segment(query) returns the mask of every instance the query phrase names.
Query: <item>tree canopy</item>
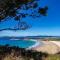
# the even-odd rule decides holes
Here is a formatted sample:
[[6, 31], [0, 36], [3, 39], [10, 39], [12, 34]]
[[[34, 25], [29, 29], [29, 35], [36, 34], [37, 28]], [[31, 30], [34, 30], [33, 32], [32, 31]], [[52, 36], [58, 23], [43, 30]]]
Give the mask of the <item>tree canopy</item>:
[[[40, 15], [45, 16], [47, 15], [48, 6], [44, 6], [44, 7], [39, 7], [39, 5], [38, 2], [39, 0], [0, 0], [0, 22], [2, 22], [5, 21], [7, 19], [7, 17], [10, 17], [13, 18], [13, 16], [15, 21], [19, 21], [19, 23], [18, 23], [18, 29], [20, 27], [20, 29], [24, 30], [27, 29], [29, 27], [26, 22], [22, 22], [21, 18], [24, 18], [28, 16], [32, 16], [32, 17], [40, 17]], [[32, 9], [33, 10], [33, 12], [31, 12], [31, 14], [28, 13], [20, 12], [19, 11], [24, 10], [24, 11], [27, 11], [27, 10]], [[35, 12], [37, 13], [35, 14]], [[36, 9], [34, 10], [34, 9]], [[18, 10], [20, 10], [18, 11]], [[38, 7], [38, 8], [37, 7]], [[38, 14], [38, 15], [37, 14]]]

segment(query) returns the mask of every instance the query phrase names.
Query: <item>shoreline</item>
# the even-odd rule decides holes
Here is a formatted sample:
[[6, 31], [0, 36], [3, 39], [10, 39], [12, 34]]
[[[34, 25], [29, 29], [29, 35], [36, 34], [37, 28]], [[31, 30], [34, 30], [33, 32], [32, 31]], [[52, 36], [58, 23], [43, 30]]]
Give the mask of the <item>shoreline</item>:
[[36, 40], [32, 39], [29, 41], [33, 41], [36, 42], [34, 45], [30, 46], [27, 48], [26, 49], [28, 50], [33, 48], [41, 44]]
[[[60, 52], [60, 47], [57, 45], [58, 43], [56, 45], [56, 42], [51, 42], [51, 41], [42, 41], [44, 44], [43, 46], [39, 46], [32, 48], [32, 50], [35, 50], [39, 52], [45, 52], [49, 54], [55, 54], [57, 53]], [[60, 42], [59, 43], [60, 43]]]

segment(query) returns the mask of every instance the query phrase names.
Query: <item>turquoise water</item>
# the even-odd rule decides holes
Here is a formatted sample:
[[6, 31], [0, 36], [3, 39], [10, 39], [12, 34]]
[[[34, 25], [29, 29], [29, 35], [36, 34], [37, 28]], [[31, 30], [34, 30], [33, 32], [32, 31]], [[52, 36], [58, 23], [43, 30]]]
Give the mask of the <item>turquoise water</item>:
[[11, 46], [17, 46], [21, 48], [28, 48], [28, 47], [33, 45], [37, 42], [33, 41], [27, 40], [7, 40], [3, 39], [3, 41], [1, 38], [0, 43], [0, 45], [6, 45], [7, 44]]

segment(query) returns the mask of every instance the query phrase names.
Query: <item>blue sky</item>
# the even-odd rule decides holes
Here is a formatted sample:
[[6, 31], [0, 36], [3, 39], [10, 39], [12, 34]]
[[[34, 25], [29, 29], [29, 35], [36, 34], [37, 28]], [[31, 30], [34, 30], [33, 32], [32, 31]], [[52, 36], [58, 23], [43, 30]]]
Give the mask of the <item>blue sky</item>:
[[[24, 31], [15, 31], [15, 32], [14, 31], [8, 31], [8, 32], [5, 31], [0, 32], [1, 34], [0, 36], [7, 35], [10, 33], [10, 36], [12, 36], [12, 32], [15, 34], [13, 36], [15, 36], [15, 35], [18, 36], [18, 35], [21, 36], [21, 35], [24, 35], [25, 36], [25, 35], [57, 35], [60, 36], [60, 0], [40, 0], [39, 4], [40, 3], [40, 6], [44, 7], [46, 5], [48, 6], [49, 9], [48, 9], [48, 16], [42, 16], [43, 17], [35, 18], [34, 20], [33, 18], [30, 17], [26, 17], [25, 19], [24, 18], [22, 20], [24, 20], [27, 21], [29, 24], [32, 24], [32, 27], [31, 28]], [[0, 23], [0, 29], [2, 29], [2, 28], [12, 27], [17, 25], [17, 22], [13, 21], [13, 18], [1, 23]], [[11, 20], [9, 21], [9, 20]], [[11, 22], [13, 22], [11, 23]], [[12, 23], [14, 23], [12, 24]], [[8, 33], [8, 32], [10, 32]]]

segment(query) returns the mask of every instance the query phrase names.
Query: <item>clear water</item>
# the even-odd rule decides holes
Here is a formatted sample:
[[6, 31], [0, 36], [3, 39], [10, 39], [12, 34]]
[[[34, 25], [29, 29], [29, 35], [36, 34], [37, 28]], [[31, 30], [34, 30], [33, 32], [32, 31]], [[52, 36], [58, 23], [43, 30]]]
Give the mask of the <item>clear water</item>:
[[11, 46], [17, 46], [21, 48], [28, 48], [28, 47], [33, 45], [37, 42], [34, 41], [26, 40], [11, 40], [5, 39], [7, 40], [3, 39], [0, 39], [0, 45], [6, 45], [7, 44]]

